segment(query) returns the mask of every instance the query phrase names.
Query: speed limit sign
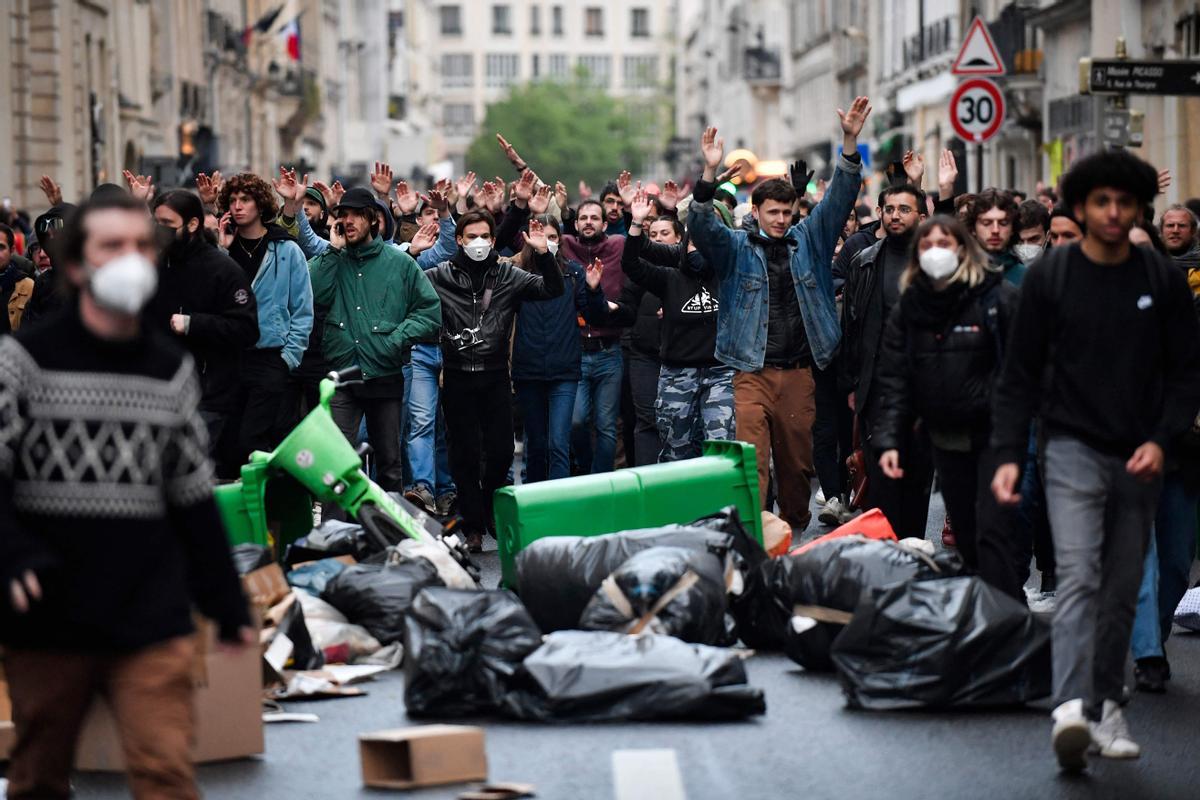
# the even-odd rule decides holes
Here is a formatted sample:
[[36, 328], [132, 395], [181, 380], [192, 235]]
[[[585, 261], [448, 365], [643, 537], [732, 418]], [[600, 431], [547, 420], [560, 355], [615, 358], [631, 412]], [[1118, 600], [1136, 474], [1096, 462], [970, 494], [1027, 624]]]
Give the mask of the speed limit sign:
[[951, 122], [955, 130], [962, 139], [969, 142], [982, 143], [994, 136], [1004, 121], [1005, 113], [1005, 106], [1002, 92], [996, 84], [990, 80], [979, 78], [963, 81], [952, 96], [950, 107]]

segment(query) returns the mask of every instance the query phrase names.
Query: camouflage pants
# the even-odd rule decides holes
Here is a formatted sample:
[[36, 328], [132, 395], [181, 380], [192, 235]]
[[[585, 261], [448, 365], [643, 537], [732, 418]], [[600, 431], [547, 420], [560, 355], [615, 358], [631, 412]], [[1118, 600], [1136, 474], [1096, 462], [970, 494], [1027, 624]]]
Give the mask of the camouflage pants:
[[734, 396], [732, 381], [735, 370], [729, 367], [671, 367], [663, 365], [660, 372], [656, 410], [657, 427], [664, 446], [658, 461], [663, 462], [699, 457], [701, 453], [704, 440], [731, 440], [735, 435]]

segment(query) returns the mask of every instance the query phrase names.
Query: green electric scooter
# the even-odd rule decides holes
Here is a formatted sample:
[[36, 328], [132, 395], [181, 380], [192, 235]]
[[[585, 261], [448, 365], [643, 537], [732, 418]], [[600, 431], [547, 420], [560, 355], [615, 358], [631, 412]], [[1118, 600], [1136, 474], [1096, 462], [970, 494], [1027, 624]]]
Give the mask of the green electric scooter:
[[356, 450], [337, 427], [331, 415], [330, 401], [339, 388], [362, 383], [360, 367], [330, 373], [319, 385], [319, 404], [295, 427], [272, 453], [256, 451], [241, 469], [241, 480], [215, 487], [215, 495], [231, 545], [251, 543], [269, 547], [277, 554], [313, 528], [313, 504], [336, 505], [361, 524], [381, 550], [409, 538], [439, 544], [478, 584], [479, 570], [470, 560], [464, 540], [441, 522], [400, 497], [391, 495], [376, 484], [363, 469], [363, 458], [370, 449], [365, 445]]

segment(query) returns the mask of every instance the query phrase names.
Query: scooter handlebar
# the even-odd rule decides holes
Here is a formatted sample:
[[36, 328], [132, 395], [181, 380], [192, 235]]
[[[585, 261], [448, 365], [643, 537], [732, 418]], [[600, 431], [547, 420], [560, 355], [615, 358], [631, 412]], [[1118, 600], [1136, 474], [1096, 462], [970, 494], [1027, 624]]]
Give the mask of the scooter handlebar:
[[362, 382], [363, 378], [361, 366], [354, 366], [343, 370], [330, 372], [327, 377], [333, 381], [338, 385], [346, 385], [351, 383]]

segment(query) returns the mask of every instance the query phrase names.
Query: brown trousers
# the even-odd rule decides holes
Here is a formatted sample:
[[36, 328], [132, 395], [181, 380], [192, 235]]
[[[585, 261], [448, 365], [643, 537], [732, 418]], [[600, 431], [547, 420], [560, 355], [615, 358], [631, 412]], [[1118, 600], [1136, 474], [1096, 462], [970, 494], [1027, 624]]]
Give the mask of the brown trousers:
[[131, 791], [135, 798], [199, 798], [190, 754], [193, 731], [192, 670], [195, 647], [193, 636], [172, 639], [131, 653], [119, 655], [12, 649], [5, 651], [5, 669], [10, 689], [17, 740], [8, 772], [8, 799], [17, 800], [70, 797], [69, 777], [80, 730], [94, 696], [103, 695], [109, 702], [122, 744]]
[[760, 499], [765, 505], [768, 494], [770, 462], [774, 460], [780, 516], [799, 533], [806, 529], [810, 521], [811, 480], [814, 476], [812, 428], [816, 413], [815, 384], [811, 368], [779, 369], [767, 366], [758, 372], [738, 372], [733, 380], [737, 439], [753, 444], [756, 450]]

